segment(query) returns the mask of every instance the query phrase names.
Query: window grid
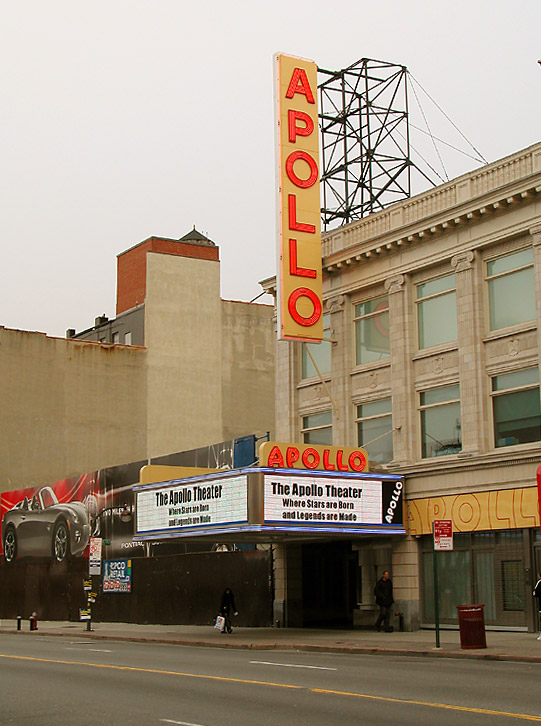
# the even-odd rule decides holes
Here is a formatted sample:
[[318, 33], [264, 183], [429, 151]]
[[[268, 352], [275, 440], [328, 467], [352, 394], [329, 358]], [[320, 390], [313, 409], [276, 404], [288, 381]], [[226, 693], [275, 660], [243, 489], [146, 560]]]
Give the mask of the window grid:
[[[393, 456], [392, 401], [390, 397], [357, 405], [357, 414], [356, 421], [357, 429], [358, 445], [366, 449], [370, 460], [379, 463], [387, 463], [392, 460]], [[365, 440], [364, 431], [365, 425], [368, 436], [368, 441]]]
[[[313, 363], [307, 350], [308, 347], [315, 361], [322, 375], [327, 374], [331, 372], [331, 361], [332, 343], [328, 340], [322, 340], [322, 343], [303, 343], [301, 350], [301, 378], [305, 379], [314, 377], [318, 375]], [[331, 336], [331, 315], [326, 313], [323, 317], [323, 337], [329, 339]]]
[[[354, 316], [355, 346], [356, 366], [388, 358], [390, 354], [389, 333], [389, 301], [388, 296], [381, 296], [354, 305]], [[365, 339], [370, 335], [374, 338], [372, 342], [373, 350], [367, 345]]]
[[[491, 394], [492, 402], [494, 444], [496, 448], [517, 444], [534, 442], [541, 439], [541, 401], [539, 397], [539, 368], [532, 367], [493, 376], [491, 380], [492, 388]], [[506, 418], [506, 400], [509, 417], [509, 410], [514, 412], [510, 417]], [[529, 421], [531, 425], [524, 428], [524, 423]], [[522, 406], [522, 415], [519, 414]]]
[[[456, 454], [462, 450], [461, 427], [460, 394], [459, 384], [453, 384], [430, 389], [420, 393], [420, 403], [419, 407], [421, 423], [421, 436], [422, 458], [430, 458], [436, 456]], [[438, 421], [433, 414], [439, 411], [443, 414]], [[448, 421], [443, 420], [447, 414]]]
[[[489, 326], [490, 330], [497, 330], [514, 325], [528, 322], [535, 319], [534, 261], [532, 248], [526, 248], [494, 258], [486, 260], [486, 274], [485, 278], [488, 288]], [[519, 305], [510, 304], [517, 301], [521, 301]]]
[[303, 438], [303, 442], [309, 444], [313, 444], [332, 445], [332, 411], [327, 411], [319, 413], [307, 415], [302, 417], [302, 426], [301, 433]]
[[418, 344], [419, 349], [425, 349], [437, 345], [456, 341], [458, 336], [457, 327], [456, 302], [456, 275], [452, 273], [417, 284], [416, 288], [417, 296], [415, 301], [417, 308]]

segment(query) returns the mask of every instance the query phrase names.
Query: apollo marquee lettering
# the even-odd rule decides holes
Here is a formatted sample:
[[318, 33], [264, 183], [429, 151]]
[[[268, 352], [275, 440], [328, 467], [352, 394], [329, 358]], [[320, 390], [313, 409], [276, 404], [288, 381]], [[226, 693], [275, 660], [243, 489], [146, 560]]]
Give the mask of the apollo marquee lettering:
[[323, 333], [322, 311], [321, 225], [320, 221], [318, 116], [317, 109], [317, 67], [313, 62], [280, 54], [276, 57], [277, 69], [277, 88], [279, 179], [279, 234], [278, 295], [279, 339], [320, 341]]
[[300, 445], [275, 442], [266, 442], [260, 448], [259, 457], [261, 466], [277, 468], [292, 468], [318, 470], [322, 470], [330, 472], [366, 472], [368, 468], [368, 461], [366, 453], [363, 449], [358, 449], [339, 447], [326, 447], [319, 445]]

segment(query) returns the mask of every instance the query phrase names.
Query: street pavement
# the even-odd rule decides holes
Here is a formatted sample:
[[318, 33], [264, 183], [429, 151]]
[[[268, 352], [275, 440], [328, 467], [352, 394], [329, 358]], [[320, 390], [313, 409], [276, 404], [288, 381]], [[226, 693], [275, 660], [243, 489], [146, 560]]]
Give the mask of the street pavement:
[[275, 628], [234, 628], [232, 634], [222, 634], [211, 626], [161, 625], [93, 622], [89, 631], [87, 622], [41, 621], [37, 623], [37, 630], [30, 631], [29, 620], [23, 620], [19, 631], [15, 620], [0, 620], [0, 632], [22, 637], [56, 636], [60, 637], [121, 640], [139, 642], [154, 642], [193, 646], [265, 650], [282, 650], [390, 655], [415, 655], [454, 658], [469, 658], [531, 662], [541, 662], [541, 636], [537, 633], [493, 631], [487, 630], [486, 635], [487, 648], [461, 649], [459, 630], [440, 630], [440, 647], [436, 648], [436, 634], [434, 630], [421, 630], [414, 632], [395, 632], [389, 633], [364, 630], [334, 630]]

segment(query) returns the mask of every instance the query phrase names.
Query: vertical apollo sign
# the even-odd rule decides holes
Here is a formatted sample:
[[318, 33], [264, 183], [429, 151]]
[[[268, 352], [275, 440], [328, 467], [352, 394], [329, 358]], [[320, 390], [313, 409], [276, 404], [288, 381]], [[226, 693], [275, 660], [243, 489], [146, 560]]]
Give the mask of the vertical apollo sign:
[[277, 53], [275, 60], [277, 181], [278, 250], [277, 279], [278, 339], [320, 341], [323, 335], [320, 192], [319, 175], [319, 142], [317, 96], [317, 67], [315, 62]]

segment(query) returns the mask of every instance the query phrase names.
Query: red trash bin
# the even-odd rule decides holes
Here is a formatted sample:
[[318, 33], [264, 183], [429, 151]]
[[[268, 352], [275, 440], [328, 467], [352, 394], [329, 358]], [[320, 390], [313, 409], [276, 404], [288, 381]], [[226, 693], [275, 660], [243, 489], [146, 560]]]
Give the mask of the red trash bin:
[[458, 611], [461, 649], [476, 649], [487, 648], [484, 619], [484, 604], [472, 604], [466, 605], [456, 606]]

